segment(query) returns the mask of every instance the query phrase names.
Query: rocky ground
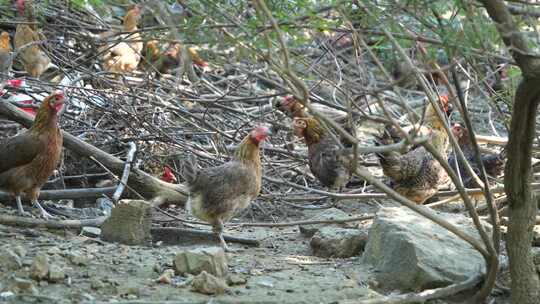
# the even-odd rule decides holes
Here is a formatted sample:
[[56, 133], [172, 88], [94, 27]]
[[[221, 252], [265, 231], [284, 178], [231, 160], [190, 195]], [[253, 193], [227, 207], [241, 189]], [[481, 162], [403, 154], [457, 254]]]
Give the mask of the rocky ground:
[[[297, 226], [276, 228], [227, 226], [228, 234], [262, 240], [261, 246], [253, 247], [229, 243], [234, 252], [224, 254], [215, 242], [196, 240], [190, 243], [174, 244], [156, 242], [151, 246], [130, 246], [105, 242], [99, 239], [80, 235], [78, 231], [34, 229], [0, 226], [0, 269], [0, 302], [19, 303], [254, 303], [345, 303], [389, 293], [400, 288], [399, 283], [386, 284], [388, 267], [400, 268], [396, 261], [410, 262], [407, 257], [411, 250], [422, 259], [431, 257], [436, 261], [442, 261], [445, 254], [448, 260], [457, 259], [452, 254], [462, 254], [454, 248], [464, 245], [432, 227], [427, 227], [430, 245], [418, 246], [427, 242], [421, 232], [404, 229], [402, 235], [409, 235], [401, 239], [395, 229], [403, 229], [403, 224], [418, 222], [414, 215], [406, 213], [393, 214], [405, 220], [388, 224], [381, 220], [376, 224], [384, 228], [370, 233], [371, 243], [366, 245], [368, 228], [372, 222], [326, 225]], [[410, 282], [417, 282], [424, 288], [439, 287], [450, 271], [438, 269], [439, 273], [430, 278], [414, 268], [407, 268], [398, 274], [414, 290]], [[377, 207], [364, 204], [344, 202], [340, 210], [332, 209], [300, 212], [296, 220], [357, 214], [354, 209], [371, 209]], [[468, 257], [476, 254], [472, 249], [467, 254], [457, 258], [470, 265], [463, 273], [480, 271], [481, 259], [470, 261]], [[497, 287], [493, 303], [507, 303], [503, 285]], [[440, 240], [449, 244], [456, 252], [450, 253], [446, 247], [434, 248]], [[418, 268], [443, 267], [416, 261]], [[392, 212], [405, 212], [399, 209], [391, 209], [385, 220], [393, 218]], [[11, 207], [2, 207], [1, 212], [13, 213]], [[370, 257], [362, 258], [364, 248]], [[341, 255], [350, 257], [336, 258]]]

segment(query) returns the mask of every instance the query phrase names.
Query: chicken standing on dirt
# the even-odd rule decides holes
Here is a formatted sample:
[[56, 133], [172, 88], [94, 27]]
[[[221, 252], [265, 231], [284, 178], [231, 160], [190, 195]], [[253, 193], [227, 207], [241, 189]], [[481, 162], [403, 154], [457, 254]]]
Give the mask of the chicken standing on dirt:
[[[140, 34], [137, 31], [137, 24], [141, 16], [141, 10], [138, 6], [134, 6], [125, 14], [123, 21], [123, 31], [130, 33], [121, 35], [119, 38], [123, 40], [129, 39], [133, 42], [126, 42], [122, 41], [115, 44], [111, 47], [107, 46], [101, 48], [101, 52], [105, 52], [103, 59], [104, 63], [103, 64], [105, 69], [110, 72], [119, 73], [125, 73], [134, 71], [140, 62], [143, 45]], [[109, 38], [113, 34], [109, 32], [102, 34], [100, 38]]]
[[[480, 175], [480, 167], [476, 160], [475, 154], [468, 130], [464, 127], [457, 123], [452, 126], [452, 131], [457, 140], [460, 147], [467, 161], [471, 166], [476, 175]], [[490, 153], [488, 154], [484, 153], [480, 155], [482, 163], [486, 171], [487, 175], [494, 178], [501, 174], [505, 164], [503, 155], [496, 153]], [[478, 188], [479, 186], [465, 168], [464, 163], [458, 160], [457, 156], [453, 152], [449, 155], [448, 160], [449, 164], [455, 172], [460, 174], [463, 183], [466, 188]]]
[[[423, 204], [426, 200], [434, 195], [438, 192], [438, 187], [448, 182], [448, 175], [442, 166], [423, 145], [411, 150], [404, 154], [394, 151], [386, 152], [377, 154], [384, 173], [391, 181], [391, 186], [395, 191], [418, 204]], [[442, 156], [446, 158], [449, 145], [449, 141], [448, 136], [444, 128], [444, 123], [438, 118], [432, 104], [429, 104], [426, 109], [425, 116], [425, 124], [428, 128], [429, 132], [429, 140], [432, 145]], [[394, 140], [386, 130], [378, 139], [378, 144], [388, 145], [394, 143]]]
[[11, 69], [12, 63], [12, 58], [10, 41], [10, 37], [8, 33], [4, 31], [0, 35], [0, 85], [8, 78]]
[[351, 153], [350, 149], [341, 148], [333, 139], [315, 118], [307, 117], [295, 117], [293, 123], [294, 132], [296, 136], [304, 138], [306, 144], [308, 148], [308, 157], [310, 170], [313, 174], [323, 185], [332, 189], [342, 189], [347, 183], [351, 176]]
[[44, 218], [51, 217], [38, 202], [38, 198], [40, 190], [59, 163], [62, 147], [63, 138], [58, 123], [58, 115], [64, 103], [65, 98], [62, 91], [55, 91], [42, 102], [31, 128], [25, 132], [3, 141], [0, 146], [0, 188], [10, 193], [16, 197], [18, 210], [21, 215], [27, 215], [22, 206], [20, 194], [26, 193], [29, 198], [39, 209]]
[[193, 159], [185, 165], [185, 177], [189, 186], [190, 193], [186, 208], [192, 215], [211, 224], [224, 249], [229, 250], [222, 235], [224, 223], [231, 219], [236, 212], [247, 207], [253, 199], [257, 197], [261, 189], [262, 175], [259, 146], [270, 134], [268, 127], [260, 126], [252, 130], [243, 140], [237, 148], [232, 160], [220, 166], [197, 170]]
[[[19, 57], [27, 73], [31, 76], [37, 78], [41, 76], [50, 65], [51, 61], [47, 54], [42, 50], [39, 44], [40, 41], [44, 40], [44, 36], [38, 32], [36, 25], [22, 24], [17, 25], [14, 41], [15, 47], [19, 52]], [[30, 22], [35, 22], [33, 13], [32, 2], [28, 0], [17, 0], [17, 8], [21, 17], [25, 17]]]

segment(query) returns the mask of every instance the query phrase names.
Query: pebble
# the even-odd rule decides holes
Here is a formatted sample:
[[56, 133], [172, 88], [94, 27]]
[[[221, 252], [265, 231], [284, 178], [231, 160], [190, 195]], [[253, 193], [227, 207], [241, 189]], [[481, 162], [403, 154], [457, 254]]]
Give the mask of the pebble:
[[38, 253], [34, 258], [31, 266], [30, 273], [30, 277], [38, 281], [42, 280], [46, 278], [49, 271], [49, 266], [48, 255], [47, 255], [43, 253]]

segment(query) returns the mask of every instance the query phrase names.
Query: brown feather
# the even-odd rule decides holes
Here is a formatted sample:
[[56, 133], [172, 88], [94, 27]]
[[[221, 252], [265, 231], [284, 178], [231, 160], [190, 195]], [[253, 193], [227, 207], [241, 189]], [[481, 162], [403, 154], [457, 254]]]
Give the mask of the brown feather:
[[[40, 189], [57, 166], [60, 159], [63, 139], [58, 123], [58, 108], [54, 106], [55, 93], [45, 99], [39, 109], [34, 122], [31, 128], [22, 134], [9, 139], [0, 146], [0, 159], [4, 160], [0, 166], [0, 188], [13, 194], [18, 195], [23, 192], [27, 193], [32, 200], [36, 200]], [[17, 150], [17, 154], [12, 152]]]

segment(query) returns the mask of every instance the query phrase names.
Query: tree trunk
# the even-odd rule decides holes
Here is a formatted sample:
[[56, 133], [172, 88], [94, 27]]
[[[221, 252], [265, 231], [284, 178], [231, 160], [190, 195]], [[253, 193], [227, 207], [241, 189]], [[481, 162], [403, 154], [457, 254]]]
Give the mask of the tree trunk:
[[511, 280], [511, 297], [512, 303], [529, 304], [538, 303], [540, 298], [540, 281], [532, 258], [531, 247], [533, 236], [533, 229], [537, 211], [536, 200], [533, 198], [530, 185], [531, 181], [531, 155], [532, 145], [535, 134], [536, 114], [538, 103], [540, 99], [540, 78], [524, 79], [520, 84], [516, 92], [507, 151], [508, 158], [505, 170], [505, 189], [508, 199], [510, 220], [508, 225], [507, 244], [507, 251], [509, 256]]
[[[141, 195], [147, 200], [151, 201], [153, 206], [157, 206], [166, 203], [174, 204], [183, 206], [187, 199], [188, 192], [185, 186], [180, 184], [172, 184], [164, 182], [138, 169], [132, 169], [127, 183], [131, 188]], [[89, 144], [62, 130], [64, 138], [64, 146], [81, 156], [88, 157], [92, 156], [111, 171], [119, 176], [122, 175], [125, 164], [122, 160], [107, 153], [90, 144]], [[31, 126], [33, 121], [30, 116], [10, 103], [0, 102], [0, 114], [11, 120], [19, 123], [27, 128]]]

